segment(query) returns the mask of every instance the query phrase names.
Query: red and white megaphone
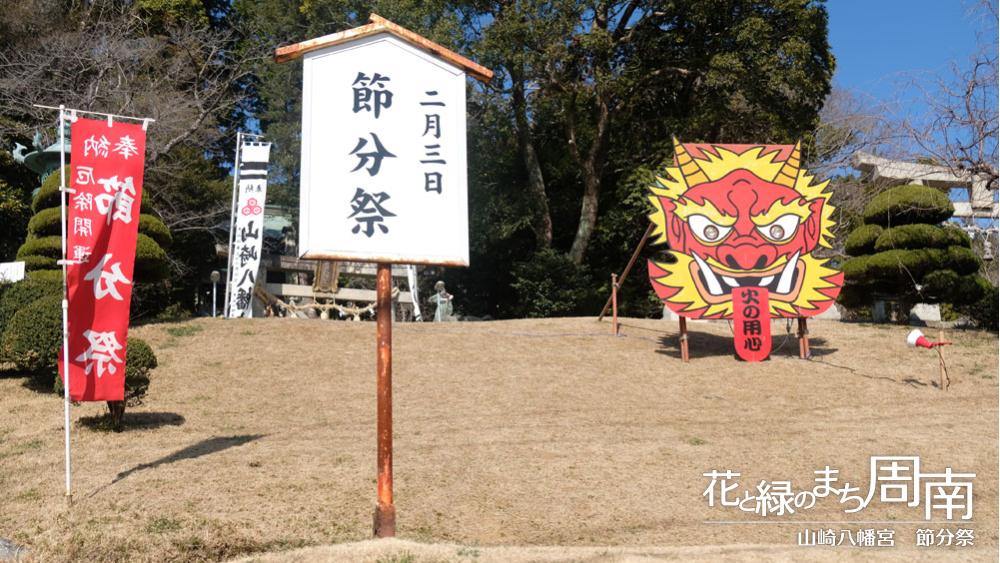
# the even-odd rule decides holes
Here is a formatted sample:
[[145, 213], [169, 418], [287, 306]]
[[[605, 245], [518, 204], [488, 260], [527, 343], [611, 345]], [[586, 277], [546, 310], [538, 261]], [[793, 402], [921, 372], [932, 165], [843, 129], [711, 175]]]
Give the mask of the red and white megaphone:
[[918, 347], [922, 347], [930, 349], [939, 346], [952, 344], [952, 342], [930, 342], [919, 329], [915, 329], [907, 336], [907, 345], [913, 348]]

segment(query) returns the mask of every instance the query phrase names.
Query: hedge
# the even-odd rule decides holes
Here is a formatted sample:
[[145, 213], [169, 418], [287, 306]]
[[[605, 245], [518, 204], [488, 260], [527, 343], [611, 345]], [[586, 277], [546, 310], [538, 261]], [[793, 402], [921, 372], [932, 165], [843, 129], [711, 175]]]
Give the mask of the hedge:
[[0, 335], [5, 332], [8, 323], [16, 312], [37, 300], [47, 296], [62, 296], [62, 287], [61, 283], [45, 280], [38, 280], [31, 277], [12, 284], [7, 284], [5, 289], [0, 299]]
[[18, 369], [30, 372], [48, 371], [56, 369], [58, 356], [62, 343], [62, 295], [50, 295], [36, 300], [17, 311], [7, 325], [3, 335], [2, 346], [5, 359], [14, 363]]
[[31, 279], [59, 283], [61, 287], [62, 279], [62, 273], [61, 269], [45, 269], [41, 270], [37, 270], [31, 271], [28, 275]]
[[139, 233], [137, 239], [134, 275], [134, 281], [142, 283], [159, 281], [167, 276], [167, 259], [165, 251], [152, 239], [145, 234]]
[[948, 246], [958, 246], [968, 248], [972, 248], [972, 239], [963, 229], [953, 224], [947, 224], [942, 227], [942, 229], [948, 238]]
[[864, 223], [886, 226], [921, 223], [935, 224], [943, 222], [953, 215], [954, 207], [947, 195], [936, 189], [917, 185], [908, 185], [892, 188], [878, 195], [864, 208]]
[[882, 227], [878, 225], [862, 225], [850, 233], [846, 241], [845, 249], [848, 254], [854, 256], [858, 256], [874, 252], [876, 241], [883, 231]]

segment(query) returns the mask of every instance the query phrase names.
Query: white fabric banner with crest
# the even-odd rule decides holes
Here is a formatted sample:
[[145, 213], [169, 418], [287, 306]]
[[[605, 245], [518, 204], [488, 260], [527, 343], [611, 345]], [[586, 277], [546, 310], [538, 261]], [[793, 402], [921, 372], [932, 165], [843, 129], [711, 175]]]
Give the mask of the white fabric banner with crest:
[[267, 178], [270, 143], [244, 142], [241, 147], [238, 168], [238, 190], [237, 203], [234, 209], [233, 226], [229, 276], [230, 292], [228, 318], [252, 317], [252, 302], [260, 264], [264, 232], [264, 209], [266, 197]]

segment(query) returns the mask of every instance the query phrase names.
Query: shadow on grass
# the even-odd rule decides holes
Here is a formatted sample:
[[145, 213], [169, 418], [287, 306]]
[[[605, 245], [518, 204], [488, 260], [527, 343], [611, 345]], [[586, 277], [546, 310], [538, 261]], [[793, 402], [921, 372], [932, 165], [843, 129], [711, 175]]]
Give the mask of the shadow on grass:
[[115, 429], [110, 413], [95, 416], [81, 417], [78, 422], [83, 427], [97, 431], [114, 431], [127, 432], [133, 430], [153, 429], [168, 426], [180, 426], [185, 422], [185, 418], [179, 414], [167, 412], [141, 412], [131, 413], [126, 411], [123, 417], [121, 428]]
[[118, 474], [111, 484], [116, 483], [136, 472], [188, 459], [193, 459], [220, 452], [230, 448], [240, 446], [263, 437], [266, 435], [241, 435], [225, 437], [215, 437], [198, 442], [152, 462], [139, 465]]
[[[690, 359], [726, 356], [732, 357], [736, 354], [733, 334], [721, 335], [693, 330], [689, 326], [688, 331], [689, 353]], [[795, 330], [788, 334], [772, 333], [772, 355], [785, 354], [798, 357], [798, 341]], [[680, 342], [680, 333], [661, 336], [660, 341], [662, 348], [656, 352], [677, 359], [681, 359]], [[828, 342], [824, 337], [810, 336], [809, 341], [811, 359], [831, 355], [839, 349], [828, 346]]]

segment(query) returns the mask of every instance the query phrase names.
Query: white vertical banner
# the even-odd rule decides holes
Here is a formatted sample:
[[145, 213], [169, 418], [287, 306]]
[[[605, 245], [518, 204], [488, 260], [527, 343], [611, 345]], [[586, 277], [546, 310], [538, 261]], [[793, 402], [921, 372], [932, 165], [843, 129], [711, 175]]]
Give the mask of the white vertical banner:
[[244, 142], [240, 148], [240, 156], [238, 168], [237, 204], [234, 209], [232, 241], [229, 278], [230, 292], [228, 318], [252, 317], [252, 301], [260, 263], [264, 233], [263, 225], [270, 143]]

